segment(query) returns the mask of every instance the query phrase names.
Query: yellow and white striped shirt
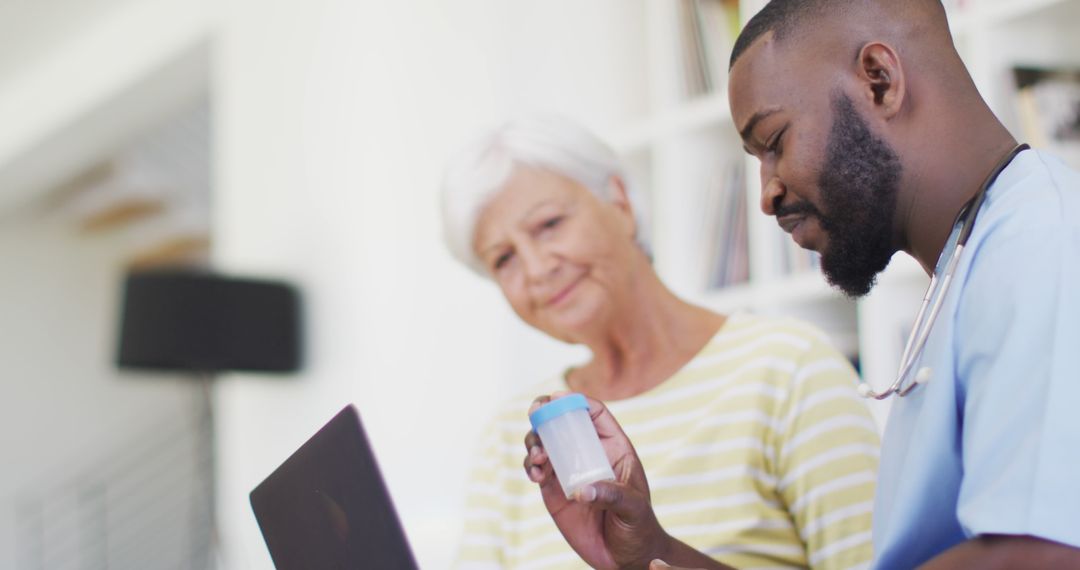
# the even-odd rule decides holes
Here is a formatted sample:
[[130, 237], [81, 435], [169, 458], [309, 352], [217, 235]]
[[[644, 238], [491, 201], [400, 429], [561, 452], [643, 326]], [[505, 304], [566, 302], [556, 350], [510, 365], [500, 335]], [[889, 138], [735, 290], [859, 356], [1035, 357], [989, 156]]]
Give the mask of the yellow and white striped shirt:
[[[854, 370], [819, 331], [793, 320], [733, 314], [699, 354], [663, 384], [641, 395], [607, 404], [633, 442], [648, 476], [654, 508], [667, 533], [735, 568], [852, 568], [869, 566], [872, 555], [870, 538], [871, 514], [878, 455], [878, 431], [864, 403], [856, 394]], [[539, 488], [525, 477], [523, 439], [528, 430], [527, 411], [533, 396], [567, 388], [562, 378], [554, 378], [509, 403], [497, 417], [487, 434], [471, 479], [464, 533], [458, 556], [459, 569], [557, 569], [586, 567], [560, 535], [543, 505]]]

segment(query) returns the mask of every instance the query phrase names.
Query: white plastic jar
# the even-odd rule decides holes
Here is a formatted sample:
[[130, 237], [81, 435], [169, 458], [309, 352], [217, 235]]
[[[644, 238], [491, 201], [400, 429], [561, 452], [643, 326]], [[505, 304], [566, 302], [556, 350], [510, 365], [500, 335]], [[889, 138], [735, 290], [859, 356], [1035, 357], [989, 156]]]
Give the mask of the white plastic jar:
[[533, 428], [539, 436], [566, 497], [570, 498], [577, 489], [585, 485], [598, 481], [616, 479], [590, 417], [586, 398], [581, 394], [575, 393], [551, 401], [534, 411], [529, 417]]

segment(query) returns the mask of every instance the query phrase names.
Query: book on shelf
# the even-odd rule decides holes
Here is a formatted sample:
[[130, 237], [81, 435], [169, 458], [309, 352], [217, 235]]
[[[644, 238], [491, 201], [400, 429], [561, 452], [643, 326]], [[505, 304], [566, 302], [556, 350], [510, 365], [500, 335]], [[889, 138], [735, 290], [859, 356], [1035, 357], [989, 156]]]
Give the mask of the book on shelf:
[[721, 91], [726, 86], [727, 64], [734, 42], [739, 30], [738, 0], [679, 0], [677, 7], [682, 66], [683, 71], [684, 95], [689, 99]]
[[1074, 166], [1080, 166], [1080, 68], [1014, 67], [1013, 74], [1017, 88], [1016, 104], [1024, 138], [1035, 147], [1044, 148], [1059, 155]]
[[819, 271], [820, 266], [820, 256], [817, 252], [804, 249], [792, 240], [789, 236], [785, 235], [785, 262], [781, 272], [786, 275], [800, 274]]
[[702, 185], [702, 204], [698, 227], [701, 247], [701, 282], [706, 290], [714, 290], [746, 282], [749, 277], [747, 210], [744, 176], [745, 170], [743, 160], [734, 160], [721, 167], [708, 183]]
[[680, 35], [683, 52], [682, 57], [685, 85], [685, 95], [689, 98], [699, 97], [711, 91], [712, 87], [709, 74], [705, 72], [705, 55], [702, 44], [699, 14], [694, 8], [694, 0], [681, 0], [679, 5], [680, 23]]
[[770, 274], [775, 278], [812, 273], [817, 273], [820, 268], [820, 255], [816, 252], [804, 249], [792, 240], [790, 236], [777, 226], [772, 234], [773, 238], [767, 246], [773, 248], [773, 254], [768, 257], [773, 261], [770, 265]]

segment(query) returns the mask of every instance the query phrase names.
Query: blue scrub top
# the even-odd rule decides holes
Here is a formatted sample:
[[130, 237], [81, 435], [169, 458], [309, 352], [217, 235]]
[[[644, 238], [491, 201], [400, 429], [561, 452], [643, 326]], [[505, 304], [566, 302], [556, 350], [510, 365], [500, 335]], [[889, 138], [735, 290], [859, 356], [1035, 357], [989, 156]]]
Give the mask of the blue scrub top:
[[[1048, 154], [1028, 150], [1017, 156], [990, 189], [924, 352], [914, 371], [929, 368], [930, 380], [903, 398], [895, 398], [884, 438], [874, 517], [875, 568], [912, 569], [960, 543], [983, 534], [1031, 535], [1080, 547], [1080, 175]], [[939, 261], [939, 267], [949, 258], [946, 250]]]

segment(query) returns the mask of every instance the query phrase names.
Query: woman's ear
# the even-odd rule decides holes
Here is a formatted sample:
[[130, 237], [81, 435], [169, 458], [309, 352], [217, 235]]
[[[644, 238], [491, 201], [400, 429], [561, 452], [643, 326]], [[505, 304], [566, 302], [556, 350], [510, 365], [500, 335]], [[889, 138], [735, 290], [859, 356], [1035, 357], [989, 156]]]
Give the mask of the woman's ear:
[[616, 209], [620, 214], [622, 219], [630, 233], [631, 237], [636, 237], [637, 228], [635, 215], [632, 204], [629, 198], [625, 183], [620, 176], [614, 175], [609, 178], [608, 185], [609, 201]]
[[858, 61], [858, 75], [862, 86], [861, 90], [877, 112], [886, 120], [893, 118], [901, 110], [906, 94], [906, 80], [898, 54], [890, 45], [879, 42], [873, 42], [865, 45], [860, 51]]

